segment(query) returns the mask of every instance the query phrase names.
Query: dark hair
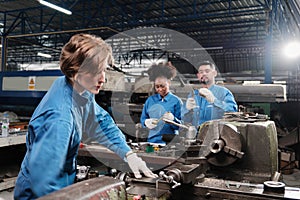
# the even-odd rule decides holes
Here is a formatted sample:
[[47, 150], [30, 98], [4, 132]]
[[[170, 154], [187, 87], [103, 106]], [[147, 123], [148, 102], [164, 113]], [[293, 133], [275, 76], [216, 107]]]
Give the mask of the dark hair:
[[150, 68], [149, 68], [147, 72], [149, 76], [149, 80], [152, 81], [156, 81], [154, 80], [158, 77], [164, 77], [170, 80], [171, 79], [175, 77], [177, 72], [175, 67], [174, 67], [170, 61], [166, 63], [153, 64]]
[[[101, 67], [113, 63], [112, 51], [110, 46], [103, 40], [99, 37], [93, 35], [87, 34], [76, 34], [70, 38], [70, 40], [66, 43], [62, 49], [60, 57], [60, 66], [61, 70], [68, 78], [72, 78], [77, 72], [82, 71], [92, 73], [97, 73], [97, 72], [105, 70], [105, 67]], [[105, 65], [100, 65], [106, 61]]]
[[200, 66], [205, 65], [209, 65], [211, 69], [215, 69], [214, 70], [216, 69], [215, 64], [209, 61], [205, 61], [201, 62], [198, 66], [198, 70], [200, 67]]

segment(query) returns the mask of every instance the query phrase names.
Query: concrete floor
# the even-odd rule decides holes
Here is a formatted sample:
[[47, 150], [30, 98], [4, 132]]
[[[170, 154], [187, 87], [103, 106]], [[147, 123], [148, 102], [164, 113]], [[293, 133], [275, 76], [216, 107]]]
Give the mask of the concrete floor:
[[[282, 175], [282, 180], [280, 180], [286, 184], [286, 186], [294, 187], [296, 187], [300, 188], [300, 170], [298, 169], [294, 169], [293, 173], [288, 175]], [[13, 200], [13, 189], [9, 189], [11, 190], [8, 190], [0, 192], [0, 200]]]

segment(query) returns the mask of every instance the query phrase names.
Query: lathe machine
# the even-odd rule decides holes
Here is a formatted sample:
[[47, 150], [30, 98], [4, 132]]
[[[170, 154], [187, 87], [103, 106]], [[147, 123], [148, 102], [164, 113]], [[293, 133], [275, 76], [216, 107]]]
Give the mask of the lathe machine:
[[277, 135], [274, 122], [269, 120], [266, 115], [251, 115], [243, 113], [227, 113], [223, 119], [206, 122], [196, 131], [190, 125], [181, 125], [180, 134], [168, 141], [166, 145], [158, 145], [146, 143], [133, 143], [129, 145], [145, 160], [148, 166], [157, 174], [159, 178], [147, 178], [135, 179], [132, 174], [128, 173], [129, 169], [128, 165], [112, 152], [99, 145], [93, 144], [87, 145], [79, 150], [79, 157], [93, 157], [109, 167], [108, 173], [101, 175], [97, 174], [95, 178], [88, 178], [91, 173], [87, 173], [86, 179], [61, 190], [48, 195], [40, 199], [179, 199], [256, 199], [300, 199], [300, 188], [286, 186], [281, 180], [280, 172], [278, 172], [278, 162]]

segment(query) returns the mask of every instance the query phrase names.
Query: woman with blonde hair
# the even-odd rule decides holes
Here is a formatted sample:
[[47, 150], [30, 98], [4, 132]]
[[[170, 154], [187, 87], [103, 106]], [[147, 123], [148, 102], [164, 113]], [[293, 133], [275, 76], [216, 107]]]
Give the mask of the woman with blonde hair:
[[84, 134], [110, 149], [126, 161], [137, 179], [141, 177], [140, 170], [148, 177], [157, 177], [147, 167], [144, 161], [131, 151], [125, 140], [124, 136], [111, 117], [107, 112], [96, 103], [94, 95], [99, 93], [99, 91], [105, 82], [105, 70], [109, 64], [113, 64], [112, 50], [101, 38], [87, 34], [76, 34], [65, 45], [62, 49], [60, 60], [60, 67], [64, 76], [58, 78], [53, 84], [35, 110], [29, 124], [26, 142], [27, 150], [16, 183], [14, 194], [14, 199], [35, 199], [67, 186], [74, 183], [76, 172], [76, 159], [78, 152], [79, 145]]

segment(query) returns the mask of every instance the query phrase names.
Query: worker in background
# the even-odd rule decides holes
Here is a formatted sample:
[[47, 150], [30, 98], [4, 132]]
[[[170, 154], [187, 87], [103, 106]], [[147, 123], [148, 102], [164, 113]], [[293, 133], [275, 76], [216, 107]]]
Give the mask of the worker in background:
[[204, 122], [215, 119], [221, 119], [225, 112], [237, 112], [237, 104], [232, 93], [226, 88], [215, 84], [215, 77], [217, 76], [217, 72], [214, 64], [208, 61], [205, 61], [199, 65], [197, 76], [200, 83], [199, 88], [194, 89], [188, 96], [187, 100], [184, 105], [182, 111], [182, 118], [184, 122], [192, 123], [195, 127], [199, 126]]
[[125, 137], [116, 125], [110, 115], [95, 102], [94, 95], [99, 93], [99, 91], [105, 82], [105, 71], [108, 65], [113, 63], [112, 50], [101, 38], [87, 34], [76, 34], [65, 45], [62, 49], [60, 60], [60, 66], [61, 70], [64, 75], [56, 80], [43, 98], [38, 106], [35, 110], [29, 123], [28, 131], [26, 141], [27, 151], [23, 161], [21, 167], [15, 186], [14, 195], [14, 199], [34, 199], [45, 195], [70, 185], [74, 182], [76, 174], [76, 159], [82, 135], [86, 134], [91, 138], [110, 149], [126, 161], [137, 179], [141, 177], [140, 170], [146, 177], [157, 177], [147, 167], [144, 161], [131, 151], [130, 147], [126, 144]]
[[165, 63], [155, 64], [148, 69], [149, 79], [152, 82], [154, 82], [154, 86], [155, 94], [147, 98], [141, 116], [140, 120], [143, 127], [149, 128], [148, 142], [166, 144], [162, 139], [163, 134], [178, 134], [179, 127], [175, 125], [167, 123], [163, 120], [175, 121], [176, 123], [180, 123], [181, 119], [181, 108], [183, 103], [180, 98], [170, 92], [171, 79], [176, 76], [176, 69], [170, 62]]

